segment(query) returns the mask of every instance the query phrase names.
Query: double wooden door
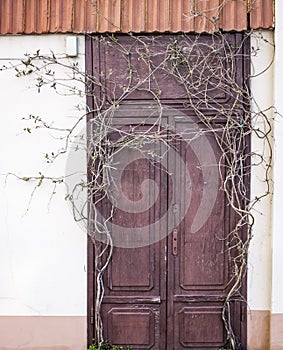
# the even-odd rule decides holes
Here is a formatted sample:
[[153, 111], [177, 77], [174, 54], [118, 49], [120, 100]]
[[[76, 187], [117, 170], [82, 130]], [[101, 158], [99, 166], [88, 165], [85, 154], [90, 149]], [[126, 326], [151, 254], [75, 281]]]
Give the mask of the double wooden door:
[[[104, 338], [112, 344], [123, 345], [131, 345], [133, 349], [172, 350], [190, 349], [211, 350], [227, 349], [227, 332], [222, 317], [228, 317], [241, 348], [245, 350], [245, 306], [240, 301], [241, 295], [236, 296], [229, 305], [229, 315], [223, 313], [223, 305], [233, 282], [233, 273], [230, 262], [234, 252], [227, 249], [226, 238], [234, 223], [234, 218], [221, 187], [221, 177], [225, 178], [226, 165], [222, 163], [219, 145], [212, 133], [207, 132], [206, 127], [197, 120], [196, 116], [187, 109], [168, 107], [167, 113], [163, 111], [160, 125], [156, 125], [153, 112], [148, 111], [153, 107], [143, 96], [140, 101], [134, 96], [130, 102], [121, 106], [113, 119], [116, 131], [111, 136], [117, 141], [124, 132], [139, 135], [143, 133], [148, 135], [165, 130], [157, 142], [152, 142], [149, 149], [139, 151], [136, 147], [124, 147], [121, 152], [116, 152], [117, 159], [113, 162], [119, 170], [113, 178], [113, 191], [116, 197], [115, 210], [108, 224], [114, 243], [112, 256], [103, 277], [103, 283], [105, 290], [101, 311]], [[91, 316], [94, 307], [96, 276], [94, 267], [95, 253], [91, 245], [89, 256], [89, 308]], [[103, 61], [103, 54], [95, 42], [91, 47], [97, 49], [100, 54], [92, 52], [92, 70], [101, 69], [109, 57]], [[106, 202], [99, 208], [101, 216], [108, 217], [110, 203]], [[89, 328], [90, 338], [94, 337], [94, 325], [90, 321]], [[243, 296], [246, 290], [242, 289]]]
[[[120, 193], [116, 194], [115, 210], [108, 225], [113, 241], [113, 253], [109, 264], [103, 277], [105, 292], [101, 309], [104, 336], [111, 344], [132, 345], [133, 349], [176, 349], [215, 349], [225, 348], [227, 336], [222, 317], [223, 304], [231, 285], [232, 272], [230, 268], [225, 236], [231, 229], [230, 223], [232, 216], [227, 205], [224, 193], [221, 189], [219, 167], [221, 154], [213, 135], [202, 134], [199, 127], [197, 136], [193, 119], [181, 113], [170, 110], [169, 116], [164, 116], [163, 124], [174, 125], [174, 130], [183, 131], [178, 136], [166, 135], [172, 142], [164, 148], [164, 132], [162, 143], [156, 142], [144, 151], [126, 147], [117, 152], [113, 162], [118, 170], [113, 172], [112, 184], [113, 190], [119, 188]], [[118, 119], [114, 138], [119, 145], [119, 137], [127, 132], [142, 134], [156, 134], [156, 127], [146, 124], [150, 120], [131, 116], [142, 112], [126, 108], [123, 112], [123, 118]], [[231, 304], [232, 325], [237, 337], [241, 337], [242, 317], [242, 306], [235, 299]], [[100, 210], [105, 220], [109, 215], [109, 208], [114, 205], [103, 199]], [[224, 177], [225, 166], [221, 166]]]

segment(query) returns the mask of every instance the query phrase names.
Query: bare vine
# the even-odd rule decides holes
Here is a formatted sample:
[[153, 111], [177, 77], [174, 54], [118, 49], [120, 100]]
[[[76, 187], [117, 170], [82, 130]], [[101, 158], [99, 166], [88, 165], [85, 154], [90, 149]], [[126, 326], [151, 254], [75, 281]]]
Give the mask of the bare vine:
[[[101, 319], [101, 306], [104, 294], [104, 283], [103, 276], [111, 259], [114, 244], [111, 222], [115, 216], [117, 201], [113, 191], [117, 183], [112, 170], [117, 168], [116, 158], [127, 148], [144, 154], [154, 167], [158, 167], [175, 143], [184, 141], [190, 146], [193, 141], [202, 135], [212, 136], [217, 143], [220, 154], [217, 163], [221, 191], [225, 193], [227, 205], [233, 214], [233, 227], [225, 236], [226, 251], [229, 256], [231, 274], [227, 287], [228, 292], [223, 304], [222, 317], [227, 335], [225, 349], [238, 350], [240, 346], [231, 322], [231, 303], [236, 300], [245, 301], [241, 290], [247, 267], [247, 254], [252, 236], [252, 229], [254, 222], [253, 209], [255, 204], [270, 193], [271, 157], [266, 159], [262, 153], [256, 154], [251, 152], [249, 140], [252, 134], [265, 141], [270, 155], [272, 148], [269, 140], [271, 132], [271, 122], [267, 115], [268, 110], [251, 112], [251, 98], [249, 90], [249, 71], [246, 72], [245, 79], [239, 78], [237, 63], [249, 60], [248, 44], [250, 33], [239, 37], [237, 41], [230, 40], [229, 35], [217, 33], [204, 40], [202, 35], [150, 36], [135, 35], [121, 36], [107, 35], [88, 38], [105, 54], [102, 72], [82, 72], [77, 64], [71, 64], [63, 57], [58, 57], [54, 54], [42, 55], [39, 50], [34, 54], [28, 54], [19, 64], [1, 69], [14, 68], [18, 77], [35, 76], [36, 86], [39, 92], [44, 88], [51, 87], [56, 93], [65, 95], [74, 94], [87, 97], [88, 105], [80, 117], [69, 128], [61, 128], [47, 123], [39, 116], [31, 115], [24, 119], [28, 124], [24, 128], [25, 132], [32, 133], [37, 129], [46, 129], [60, 134], [62, 145], [60, 149], [44, 156], [47, 162], [55, 162], [72, 148], [79, 147], [85, 148], [88, 160], [87, 181], [83, 180], [70, 189], [66, 198], [72, 205], [75, 220], [85, 222], [85, 226], [96, 248], [96, 290], [95, 319], [96, 339], [100, 347], [103, 342], [103, 325]], [[175, 131], [172, 125], [163, 122], [173, 105], [183, 111], [189, 110], [195, 124], [201, 126], [189, 131]], [[250, 198], [248, 180], [253, 166], [264, 167], [266, 191], [256, 198]], [[135, 125], [122, 126], [116, 121], [120, 112], [133, 107], [147, 109], [147, 114]], [[41, 174], [23, 177], [24, 181], [35, 180], [38, 188], [44, 180], [51, 181], [56, 185], [64, 182], [68, 184], [67, 177], [53, 178]], [[179, 101], [176, 105], [163, 89], [164, 83], [172, 85], [172, 89], [179, 89]], [[77, 136], [78, 131], [87, 120], [88, 124], [87, 141], [83, 135]], [[77, 199], [84, 190], [88, 193], [85, 203], [78, 205]], [[56, 67], [62, 67], [69, 73], [63, 77], [57, 77]], [[114, 56], [119, 56], [121, 67], [115, 66]], [[266, 129], [260, 129], [254, 124], [260, 120]], [[146, 101], [142, 106], [138, 102], [138, 97]], [[101, 219], [102, 210], [108, 214]]]

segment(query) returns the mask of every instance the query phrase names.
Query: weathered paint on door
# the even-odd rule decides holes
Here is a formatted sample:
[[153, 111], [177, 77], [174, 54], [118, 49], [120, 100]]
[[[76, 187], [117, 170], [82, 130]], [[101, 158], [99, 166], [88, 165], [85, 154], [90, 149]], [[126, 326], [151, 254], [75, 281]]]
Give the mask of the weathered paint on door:
[[[132, 230], [139, 229], [140, 235], [137, 239], [137, 247], [129, 248], [116, 244], [111, 261], [104, 276], [105, 294], [102, 307], [102, 317], [104, 328], [104, 337], [113, 344], [132, 345], [133, 349], [176, 350], [186, 349], [217, 350], [225, 346], [227, 336], [222, 317], [223, 302], [229, 290], [232, 274], [224, 238], [231, 228], [234, 220], [220, 185], [218, 169], [221, 153], [213, 135], [207, 135], [194, 138], [190, 137], [197, 125], [198, 130], [206, 130], [205, 126], [197, 121], [192, 109], [183, 107], [185, 92], [183, 87], [174, 84], [167, 75], [160, 72], [158, 85], [163, 91], [163, 101], [168, 107], [168, 111], [163, 113], [161, 126], [170, 125], [177, 135], [182, 130], [182, 137], [173, 138], [172, 148], [175, 152], [168, 152], [159, 166], [143, 157], [133, 156], [131, 149], [124, 149], [122, 156], [129, 161], [120, 178], [123, 195], [134, 202], [145, 196], [154, 198], [153, 205], [142, 212], [128, 212], [121, 210], [116, 210], [111, 222], [113, 235], [115, 241], [115, 226]], [[101, 85], [105, 88], [93, 87], [97, 100], [102, 100], [102, 94], [106, 101], [113, 99], [113, 92], [123, 94], [118, 89], [124, 85], [124, 72], [127, 68], [126, 63], [113, 48], [113, 45], [100, 45], [98, 38], [88, 39], [89, 58], [87, 63], [89, 71], [96, 77], [101, 77]], [[156, 131], [150, 122], [151, 113], [147, 106], [152, 103], [152, 96], [141, 86], [140, 91], [134, 91], [131, 95], [124, 99], [124, 103], [114, 117], [113, 122], [118, 130]], [[232, 325], [243, 350], [245, 348], [245, 306], [240, 303], [240, 293], [231, 304]], [[95, 290], [94, 251], [90, 246], [89, 255], [89, 309], [93, 308]], [[233, 102], [233, 95], [213, 89], [215, 103], [228, 105]], [[143, 38], [157, 46], [156, 50], [162, 50], [173, 37], [165, 34], [157, 43], [150, 38]], [[134, 44], [129, 36], [121, 36], [118, 41], [130, 51]], [[239, 84], [243, 81], [244, 71], [244, 63], [240, 59], [236, 79]], [[137, 62], [139, 78], [147, 71], [137, 59], [134, 51], [130, 59]], [[227, 39], [235, 45], [241, 41], [241, 35], [227, 35]], [[109, 69], [115, 78], [115, 87], [106, 79]], [[163, 154], [162, 145], [155, 144], [154, 154]], [[209, 43], [210, 36], [202, 36], [200, 42]], [[93, 337], [93, 324], [89, 324], [89, 338]], [[100, 210], [109, 211], [109, 205], [105, 202]], [[142, 186], [149, 179], [156, 185]], [[221, 164], [221, 171], [225, 173], [225, 164]], [[213, 115], [213, 111], [206, 110], [206, 115]], [[151, 244], [140, 244], [143, 239]], [[214, 120], [221, 125], [223, 120]], [[245, 296], [245, 288], [240, 292]], [[197, 94], [203, 94], [201, 88]], [[167, 129], [168, 137], [172, 137]], [[154, 226], [155, 221], [160, 223]]]

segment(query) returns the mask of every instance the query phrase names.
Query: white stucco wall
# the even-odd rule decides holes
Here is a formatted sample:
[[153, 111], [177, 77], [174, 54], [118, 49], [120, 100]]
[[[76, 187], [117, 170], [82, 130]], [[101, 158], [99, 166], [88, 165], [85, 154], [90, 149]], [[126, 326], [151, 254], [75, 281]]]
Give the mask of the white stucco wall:
[[274, 188], [273, 211], [273, 219], [272, 262], [273, 269], [272, 278], [272, 313], [279, 313], [283, 314], [283, 274], [282, 270], [283, 264], [283, 236], [282, 231], [283, 227], [282, 220], [283, 212], [282, 208], [283, 190], [283, 121], [282, 117], [283, 109], [283, 86], [282, 82], [283, 78], [283, 47], [282, 43], [283, 25], [282, 13], [283, 13], [283, 1], [275, 1], [276, 11], [275, 43], [276, 47], [275, 56], [275, 77], [274, 81], [275, 105], [278, 111], [281, 115], [277, 119], [274, 125], [274, 136], [275, 140], [274, 157]]
[[[0, 315], [86, 315], [86, 268], [86, 234], [74, 221], [68, 204], [64, 201], [65, 189], [63, 185], [57, 186], [56, 193], [50, 201], [53, 188], [52, 184], [44, 184], [37, 189], [29, 205], [30, 197], [35, 185], [34, 183], [25, 183], [11, 176], [7, 177], [4, 175], [11, 172], [20, 176], [37, 175], [39, 171], [57, 176], [65, 175], [65, 162], [67, 157], [54, 165], [48, 166], [44, 163], [44, 154], [58, 149], [59, 141], [53, 138], [51, 133], [41, 130], [29, 134], [23, 132], [23, 128], [31, 124], [21, 119], [31, 114], [40, 116], [51, 122], [56, 121], [60, 126], [69, 125], [79, 114], [75, 106], [85, 101], [79, 96], [59, 96], [50, 88], [44, 88], [40, 94], [35, 87], [33, 78], [16, 78], [14, 70], [0, 71], [1, 126], [0, 131], [0, 242]], [[56, 54], [65, 54], [65, 35], [45, 35], [43, 36], [0, 36], [0, 66], [14, 64], [27, 53], [35, 53], [39, 48], [41, 53], [50, 53], [50, 49]], [[69, 62], [78, 61], [80, 66], [84, 71], [84, 37], [80, 36], [78, 41], [79, 55]]]
[[[252, 213], [255, 219], [255, 224], [253, 228], [253, 236], [250, 248], [248, 262], [248, 307], [252, 310], [270, 310], [271, 304], [272, 250], [271, 249], [272, 238], [271, 225], [271, 206], [272, 198], [271, 194], [261, 200], [256, 204]], [[266, 131], [270, 128], [264, 121], [261, 115], [257, 116], [258, 111], [263, 111], [273, 127], [274, 110], [272, 107], [274, 104], [274, 93], [273, 89], [274, 81], [273, 77], [274, 73], [274, 67], [273, 63], [274, 55], [274, 44], [273, 31], [255, 31], [251, 37], [251, 77], [252, 111], [253, 125], [256, 130], [258, 128]], [[251, 199], [258, 197], [265, 193], [267, 189], [265, 181], [265, 177], [266, 165], [252, 167], [251, 180]], [[266, 140], [260, 140], [254, 132], [251, 141], [252, 152], [262, 155], [267, 162], [270, 156], [269, 148]], [[270, 143], [273, 144], [273, 136], [271, 132], [269, 136]], [[252, 162], [258, 162], [259, 158], [255, 156]], [[272, 172], [269, 175], [271, 181]]]

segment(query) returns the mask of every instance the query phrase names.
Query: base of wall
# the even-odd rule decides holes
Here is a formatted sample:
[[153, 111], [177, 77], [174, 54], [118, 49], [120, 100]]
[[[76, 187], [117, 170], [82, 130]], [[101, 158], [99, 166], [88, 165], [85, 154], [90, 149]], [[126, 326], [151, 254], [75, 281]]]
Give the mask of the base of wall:
[[270, 341], [272, 350], [283, 350], [283, 314], [272, 314], [271, 317], [271, 331], [270, 336], [271, 340]]
[[247, 323], [247, 333], [248, 337], [247, 341], [248, 343], [247, 349], [252, 350], [266, 350], [270, 349], [270, 311], [262, 310], [251, 310], [248, 312]]
[[[0, 343], [0, 350], [14, 350], [18, 349], [29, 350], [85, 350], [87, 347], [86, 341], [87, 337], [87, 318], [84, 316], [0, 316], [0, 323], [1, 334]], [[251, 310], [248, 314], [248, 350], [283, 350], [283, 314], [274, 314], [270, 315], [270, 312], [265, 310]]]
[[247, 324], [248, 328], [248, 350], [283, 350], [283, 314], [272, 314], [268, 311], [251, 310], [248, 314], [248, 320]]
[[86, 341], [87, 337], [87, 318], [83, 316], [0, 316], [0, 323], [1, 334], [0, 341], [0, 350], [13, 350], [17, 349], [30, 350], [85, 350], [87, 347]]

